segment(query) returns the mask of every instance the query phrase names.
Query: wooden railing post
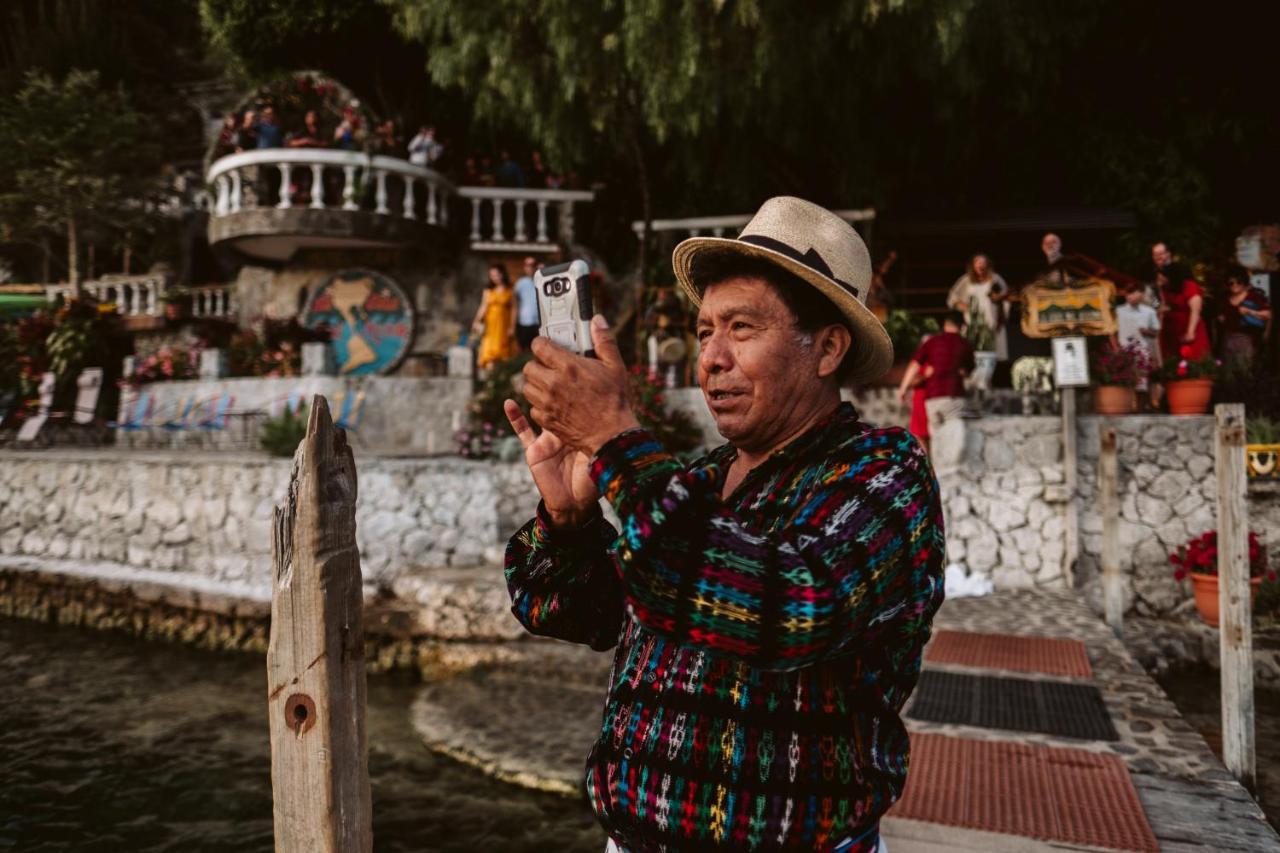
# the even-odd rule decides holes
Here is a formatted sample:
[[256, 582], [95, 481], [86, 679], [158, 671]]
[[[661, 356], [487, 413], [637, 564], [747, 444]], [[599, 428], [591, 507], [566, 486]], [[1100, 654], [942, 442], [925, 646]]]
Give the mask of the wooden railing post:
[[1217, 404], [1215, 455], [1217, 484], [1218, 562], [1220, 609], [1220, 644], [1223, 758], [1228, 770], [1250, 790], [1255, 790], [1256, 774], [1251, 607], [1245, 438], [1245, 406], [1238, 404]]
[[363, 648], [361, 573], [355, 537], [356, 470], [344, 431], [334, 428], [325, 398], [316, 394], [312, 402], [306, 434], [296, 452], [286, 501], [275, 508], [273, 534], [273, 594], [268, 661], [268, 705], [271, 739], [275, 845], [277, 853], [368, 853], [372, 848], [371, 807], [365, 722], [366, 684]]
[[1098, 480], [1100, 501], [1099, 508], [1102, 519], [1102, 577], [1104, 600], [1105, 620], [1116, 636], [1121, 637], [1123, 633], [1123, 578], [1120, 567], [1119, 528], [1119, 508], [1117, 504], [1118, 461], [1116, 432], [1113, 427], [1103, 426], [1100, 436], [1099, 474]]

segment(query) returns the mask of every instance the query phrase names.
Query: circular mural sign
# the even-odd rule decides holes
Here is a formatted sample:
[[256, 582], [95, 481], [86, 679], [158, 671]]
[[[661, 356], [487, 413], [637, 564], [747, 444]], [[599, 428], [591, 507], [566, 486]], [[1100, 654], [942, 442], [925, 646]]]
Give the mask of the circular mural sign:
[[303, 316], [303, 324], [312, 329], [324, 325], [331, 329], [335, 358], [339, 373], [343, 375], [366, 375], [386, 373], [395, 368], [408, 351], [412, 341], [415, 327], [413, 307], [399, 286], [391, 279], [377, 272], [364, 269], [350, 269], [336, 273], [314, 290]]

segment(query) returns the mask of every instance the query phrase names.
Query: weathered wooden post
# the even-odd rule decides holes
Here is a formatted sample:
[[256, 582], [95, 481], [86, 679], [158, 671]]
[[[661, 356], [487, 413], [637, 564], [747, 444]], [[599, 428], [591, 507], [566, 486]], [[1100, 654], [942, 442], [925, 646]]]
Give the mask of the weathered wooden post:
[[1220, 608], [1220, 650], [1224, 764], [1250, 791], [1255, 789], [1256, 771], [1251, 613], [1251, 598], [1249, 584], [1248, 521], [1245, 441], [1245, 408], [1243, 404], [1218, 404], [1216, 408], [1216, 445], [1215, 456], [1217, 481], [1218, 561]]
[[1123, 635], [1123, 578], [1120, 567], [1119, 528], [1119, 510], [1116, 497], [1117, 493], [1118, 467], [1116, 432], [1113, 427], [1104, 426], [1100, 434], [1099, 474], [1098, 481], [1102, 522], [1102, 578], [1104, 601], [1105, 621], [1118, 638]]
[[368, 853], [372, 848], [371, 807], [365, 722], [366, 684], [363, 649], [361, 574], [355, 535], [356, 470], [344, 431], [334, 428], [325, 398], [316, 394], [312, 402], [306, 435], [295, 454], [287, 499], [274, 513], [273, 561], [274, 579], [268, 663], [275, 849], [281, 853]]
[[1079, 556], [1079, 511], [1077, 503], [1078, 487], [1078, 470], [1076, 388], [1072, 386], [1060, 386], [1063, 447], [1064, 483], [1067, 495], [1064, 520], [1064, 536], [1065, 540], [1063, 576], [1062, 581], [1064, 589], [1074, 589], [1075, 569]]

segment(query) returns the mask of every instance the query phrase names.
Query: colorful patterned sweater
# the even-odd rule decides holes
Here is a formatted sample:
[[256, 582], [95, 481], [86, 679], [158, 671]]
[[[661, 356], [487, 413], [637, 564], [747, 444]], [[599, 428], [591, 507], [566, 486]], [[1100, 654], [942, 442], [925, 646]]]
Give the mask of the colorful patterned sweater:
[[[753, 469], [727, 500], [721, 500], [722, 483], [736, 450], [724, 445], [686, 469], [646, 430], [624, 432], [599, 449], [591, 475], [620, 518], [621, 535], [599, 516], [577, 532], [553, 531], [543, 510], [510, 540], [505, 570], [515, 615], [530, 631], [603, 649], [617, 645], [600, 734], [588, 760], [586, 785], [594, 810], [609, 834], [629, 851], [823, 849], [866, 833], [903, 791], [910, 745], [899, 712], [915, 685], [933, 615], [943, 599], [944, 532], [937, 485], [926, 457], [907, 431], [870, 428], [844, 403], [832, 415]], [[875, 849], [872, 837], [848, 850]]]

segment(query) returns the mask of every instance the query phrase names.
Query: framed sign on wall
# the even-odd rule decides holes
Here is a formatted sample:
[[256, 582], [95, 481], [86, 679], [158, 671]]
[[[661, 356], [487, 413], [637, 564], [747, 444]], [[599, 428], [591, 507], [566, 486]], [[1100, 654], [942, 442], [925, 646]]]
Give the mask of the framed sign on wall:
[[1023, 303], [1022, 330], [1029, 338], [1054, 338], [1065, 335], [1101, 336], [1113, 334], [1117, 328], [1114, 306], [1115, 286], [1110, 280], [1091, 278], [1074, 281], [1064, 286], [1055, 286], [1043, 283], [1028, 285], [1022, 292]]

